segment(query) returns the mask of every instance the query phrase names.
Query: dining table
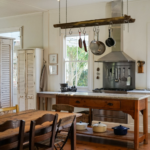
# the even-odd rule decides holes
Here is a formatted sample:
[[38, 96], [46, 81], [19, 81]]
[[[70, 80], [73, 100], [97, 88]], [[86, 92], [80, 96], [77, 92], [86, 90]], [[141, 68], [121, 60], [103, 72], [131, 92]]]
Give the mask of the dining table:
[[[30, 124], [31, 120], [36, 120], [36, 119], [41, 117], [46, 114], [54, 114], [52, 115], [58, 114], [58, 123], [59, 121], [59, 120], [70, 116], [76, 115], [76, 117], [78, 117], [82, 116], [82, 114], [76, 113], [58, 112], [51, 111], [37, 110], [25, 110], [27, 111], [22, 111], [18, 113], [11, 113], [5, 114], [1, 116], [0, 117], [0, 124], [2, 124], [7, 121], [10, 120], [24, 120], [25, 122], [25, 133], [24, 142], [29, 142], [29, 136]], [[15, 136], [17, 136], [19, 133], [19, 128], [14, 128], [16, 129], [10, 129], [3, 132], [0, 132], [0, 145], [1, 147], [1, 143], [10, 137]], [[46, 122], [41, 125], [36, 126], [35, 130], [35, 134], [41, 132], [45, 132], [44, 129], [48, 132], [50, 131], [52, 126], [52, 122]], [[71, 131], [71, 150], [76, 150], [76, 118], [73, 124], [73, 127]]]

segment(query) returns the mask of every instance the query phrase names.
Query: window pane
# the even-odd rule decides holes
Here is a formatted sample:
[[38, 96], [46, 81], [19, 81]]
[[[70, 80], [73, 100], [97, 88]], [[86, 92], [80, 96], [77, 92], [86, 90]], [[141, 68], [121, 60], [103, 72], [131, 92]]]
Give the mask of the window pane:
[[[69, 86], [88, 86], [88, 62], [66, 62], [65, 69], [66, 67], [66, 80], [65, 78], [66, 84], [67, 82]], [[76, 70], [77, 68], [77, 72]]]
[[66, 62], [65, 67], [66, 70], [65, 71], [66, 75], [65, 73], [65, 80], [67, 84], [68, 82], [68, 86], [76, 86], [76, 63], [74, 62]]
[[[83, 43], [82, 44], [82, 50], [80, 47], [78, 50], [78, 60], [81, 61], [87, 61], [88, 59], [88, 55], [89, 57], [88, 52], [85, 52]], [[87, 50], [88, 51], [89, 44], [88, 40], [88, 36], [86, 34], [85, 38], [84, 36], [81, 36], [83, 42], [84, 39], [85, 39]], [[79, 37], [78, 38], [79, 40]]]
[[77, 60], [77, 56], [78, 42], [78, 37], [76, 36], [72, 37], [66, 37], [66, 58], [64, 58], [68, 61], [71, 60], [74, 61], [72, 60]]
[[77, 62], [77, 86], [88, 86], [88, 62]]
[[[88, 85], [88, 59], [89, 55], [88, 52], [85, 52], [83, 43], [82, 46], [82, 48], [79, 48], [78, 42], [79, 40], [79, 36], [74, 36], [70, 37], [66, 37], [66, 48], [65, 69], [65, 82], [67, 82], [69, 86], [76, 86], [87, 87]], [[84, 36], [81, 36], [83, 42], [83, 40], [85, 40], [87, 48], [87, 51], [89, 46], [88, 35]]]

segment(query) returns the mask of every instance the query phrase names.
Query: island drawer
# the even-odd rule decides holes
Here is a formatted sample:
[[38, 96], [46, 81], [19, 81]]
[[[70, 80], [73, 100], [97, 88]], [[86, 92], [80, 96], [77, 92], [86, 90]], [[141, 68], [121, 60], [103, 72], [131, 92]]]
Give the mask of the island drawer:
[[120, 101], [110, 100], [106, 100], [90, 99], [75, 98], [71, 98], [69, 104], [74, 106], [77, 107], [84, 107], [93, 108], [108, 109], [112, 109], [117, 110], [121, 108], [121, 106]]
[[99, 107], [104, 108], [105, 104], [105, 101], [103, 100], [99, 100], [87, 99], [75, 98], [71, 98], [70, 101], [70, 105], [72, 105], [76, 107], [82, 107], [95, 108]]
[[105, 108], [108, 109], [120, 109], [121, 108], [121, 104], [120, 101], [108, 100], [106, 100], [105, 103]]

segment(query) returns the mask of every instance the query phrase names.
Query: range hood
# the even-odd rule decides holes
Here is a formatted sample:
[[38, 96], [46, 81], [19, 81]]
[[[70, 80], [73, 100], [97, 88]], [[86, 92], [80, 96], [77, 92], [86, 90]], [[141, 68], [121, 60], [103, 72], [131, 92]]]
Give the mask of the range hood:
[[[135, 62], [135, 60], [133, 59], [125, 53], [123, 51], [123, 25], [119, 24], [121, 25], [113, 25], [113, 27], [112, 25], [113, 31], [111, 35], [116, 42], [116, 45], [112, 47], [112, 52], [111, 52], [103, 57], [98, 59], [98, 60], [94, 62]], [[123, 16], [123, 0], [115, 0], [111, 2], [110, 1], [111, 5], [112, 17], [118, 17]]]

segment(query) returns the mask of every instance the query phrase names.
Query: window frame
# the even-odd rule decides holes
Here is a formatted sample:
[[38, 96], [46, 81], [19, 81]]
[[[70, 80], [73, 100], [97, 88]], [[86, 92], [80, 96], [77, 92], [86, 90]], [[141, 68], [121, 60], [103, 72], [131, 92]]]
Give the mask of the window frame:
[[5, 33], [19, 31], [20, 33], [20, 46], [15, 46], [14, 48], [14, 52], [16, 49], [15, 48], [19, 49], [23, 49], [23, 26], [19, 27], [15, 27], [9, 28], [2, 28], [0, 29], [0, 33]]
[[[88, 66], [88, 86], [86, 87], [79, 86], [77, 87], [78, 91], [81, 91], [92, 92], [93, 88], [93, 70], [94, 66], [93, 59], [94, 61], [93, 57], [94, 57], [90, 50], [89, 51]], [[66, 46], [65, 31], [63, 30], [61, 31], [60, 42], [61, 40], [60, 46], [60, 50], [61, 62], [62, 66], [60, 71], [62, 75], [60, 78], [60, 80], [62, 83], [65, 82], [65, 65], [66, 61], [65, 60]], [[72, 36], [79, 36], [78, 30], [76, 29], [72, 29], [73, 34], [71, 35], [68, 34], [66, 35], [67, 37]], [[89, 45], [91, 40], [92, 40], [91, 38], [92, 36], [90, 31], [89, 30], [87, 31], [86, 29], [86, 35], [90, 36], [89, 37], [89, 42], [87, 46]], [[77, 62], [79, 61], [74, 61]]]

